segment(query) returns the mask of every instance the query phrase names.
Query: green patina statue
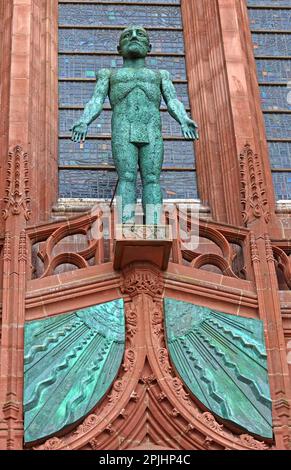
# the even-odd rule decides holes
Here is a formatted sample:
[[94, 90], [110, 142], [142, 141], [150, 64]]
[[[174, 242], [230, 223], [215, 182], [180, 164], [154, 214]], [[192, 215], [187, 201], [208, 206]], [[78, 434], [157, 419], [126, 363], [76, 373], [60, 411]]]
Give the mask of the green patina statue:
[[106, 96], [109, 95], [111, 105], [113, 113], [112, 120], [112, 153], [119, 179], [117, 191], [120, 220], [124, 223], [134, 223], [135, 214], [137, 169], [139, 165], [143, 189], [142, 202], [147, 225], [159, 223], [162, 200], [162, 193], [160, 183], [160, 176], [163, 162], [164, 150], [160, 112], [161, 97], [163, 96], [170, 114], [181, 126], [184, 137], [189, 140], [199, 139], [197, 124], [189, 118], [183, 105], [177, 98], [176, 92], [169, 73], [165, 70], [155, 71], [145, 67], [145, 58], [151, 50], [151, 46], [148, 34], [145, 29], [139, 26], [132, 26], [125, 29], [121, 34], [118, 49], [124, 60], [123, 67], [115, 70], [101, 69], [98, 74], [98, 79], [92, 99], [88, 102], [80, 119], [72, 128], [72, 141], [81, 142], [85, 141], [89, 125], [101, 114]]

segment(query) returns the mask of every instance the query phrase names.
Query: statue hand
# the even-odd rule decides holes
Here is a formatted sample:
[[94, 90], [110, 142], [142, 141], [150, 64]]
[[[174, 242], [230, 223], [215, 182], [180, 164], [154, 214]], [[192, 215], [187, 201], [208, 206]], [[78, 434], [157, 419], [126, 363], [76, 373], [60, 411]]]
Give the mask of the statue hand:
[[197, 140], [199, 139], [198, 126], [196, 123], [196, 122], [189, 118], [187, 118], [181, 127], [182, 127], [182, 132], [185, 139], [190, 140]]
[[78, 123], [74, 124], [73, 127], [69, 130], [73, 132], [72, 133], [71, 140], [75, 142], [84, 142], [86, 138], [88, 130], [88, 125], [84, 122], [80, 121], [82, 122], [76, 122]]

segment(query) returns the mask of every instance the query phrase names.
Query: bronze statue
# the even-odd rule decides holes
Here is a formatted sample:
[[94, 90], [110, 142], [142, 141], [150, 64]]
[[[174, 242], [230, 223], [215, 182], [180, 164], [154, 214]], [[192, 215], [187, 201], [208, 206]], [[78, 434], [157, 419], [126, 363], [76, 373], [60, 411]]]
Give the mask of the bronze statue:
[[187, 114], [183, 104], [177, 99], [176, 92], [169, 73], [165, 70], [155, 71], [146, 67], [145, 58], [151, 50], [151, 46], [148, 34], [145, 29], [139, 26], [133, 26], [125, 29], [121, 34], [118, 49], [123, 58], [123, 67], [118, 69], [101, 69], [98, 74], [98, 79], [92, 99], [88, 102], [80, 119], [72, 128], [72, 140], [76, 142], [85, 141], [89, 125], [101, 114], [106, 96], [109, 95], [111, 105], [113, 113], [112, 120], [112, 153], [119, 179], [117, 193], [121, 200], [119, 210], [122, 223], [133, 223], [135, 215], [137, 169], [140, 169], [143, 190], [142, 201], [147, 224], [158, 224], [162, 202], [162, 193], [160, 185], [160, 176], [163, 162], [164, 150], [160, 111], [161, 98], [163, 96], [170, 114], [181, 126], [184, 137], [190, 140], [198, 139], [198, 126]]

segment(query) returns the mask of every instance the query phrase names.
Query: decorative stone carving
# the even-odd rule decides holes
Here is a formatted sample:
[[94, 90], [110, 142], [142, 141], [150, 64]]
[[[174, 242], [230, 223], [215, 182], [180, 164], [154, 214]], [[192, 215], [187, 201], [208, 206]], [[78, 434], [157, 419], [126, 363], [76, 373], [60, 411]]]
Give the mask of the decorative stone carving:
[[201, 414], [197, 414], [197, 418], [205, 424], [211, 429], [220, 434], [224, 434], [223, 429], [223, 425], [218, 424], [213, 415], [209, 412], [205, 412]]
[[95, 414], [90, 414], [84, 421], [81, 425], [78, 426], [76, 431], [75, 432], [76, 435], [83, 434], [92, 429], [99, 421], [99, 419], [97, 415]]
[[250, 238], [251, 258], [253, 263], [258, 263], [260, 262], [260, 258], [259, 253], [255, 236], [253, 232], [251, 232], [250, 237]]
[[5, 234], [3, 250], [3, 260], [6, 261], [11, 261], [11, 234], [8, 230]]
[[41, 446], [34, 448], [34, 450], [38, 450], [53, 451], [58, 450], [62, 447], [63, 441], [60, 439], [56, 437], [54, 437], [48, 440]]
[[248, 447], [252, 449], [261, 450], [267, 450], [269, 447], [263, 442], [258, 441], [253, 437], [247, 434], [243, 434], [239, 436], [239, 441]]
[[145, 265], [141, 266], [135, 265], [130, 265], [124, 269], [123, 274], [123, 282], [121, 288], [122, 293], [134, 297], [139, 294], [143, 293], [153, 296], [151, 297], [161, 296], [163, 292], [164, 286], [164, 281], [160, 271], [151, 265]]
[[246, 144], [240, 156], [241, 193], [241, 201], [243, 212], [243, 220], [246, 225], [262, 217], [267, 224], [270, 220], [270, 212], [263, 175], [261, 160], [258, 155], [254, 153], [249, 144]]
[[130, 399], [135, 402], [138, 402], [139, 398], [139, 396], [137, 392], [135, 391], [133, 391], [130, 396]]
[[272, 244], [270, 238], [268, 234], [265, 234], [264, 236], [265, 240], [266, 256], [268, 262], [273, 262], [275, 261], [273, 251]]
[[125, 387], [126, 383], [125, 385], [123, 378], [118, 378], [114, 383], [111, 391], [107, 398], [108, 398], [108, 402], [110, 405], [111, 408], [115, 403], [117, 403], [120, 397], [120, 395], [123, 391]]
[[130, 338], [132, 338], [134, 337], [136, 333], [137, 319], [137, 315], [135, 311], [129, 309], [126, 314], [126, 326], [127, 332]]
[[131, 370], [134, 366], [136, 358], [136, 355], [134, 350], [132, 349], [127, 349], [125, 353], [124, 364], [123, 362], [123, 367], [125, 371]]
[[111, 422], [105, 429], [105, 433], [106, 432], [110, 435], [114, 434], [115, 432], [115, 430]]
[[25, 231], [23, 230], [20, 234], [19, 240], [19, 244], [18, 257], [19, 261], [27, 261], [27, 240]]
[[92, 439], [89, 443], [93, 451], [94, 450], [99, 450], [100, 446], [100, 445], [99, 441], [95, 438], [93, 439]]
[[173, 408], [170, 413], [170, 415], [174, 417], [175, 418], [176, 418], [180, 415], [179, 411], [175, 408]]
[[[272, 248], [276, 262], [277, 266], [282, 272], [283, 273], [284, 279], [289, 289], [291, 289], [291, 261], [289, 253], [289, 249], [288, 245], [285, 247], [281, 247], [273, 245]], [[269, 258], [271, 259], [271, 254], [269, 254]]]
[[14, 401], [7, 401], [3, 406], [2, 411], [3, 409], [3, 414], [6, 420], [11, 419], [16, 420], [18, 417], [20, 409], [19, 403], [18, 403]]
[[214, 442], [213, 439], [212, 439], [208, 436], [207, 436], [204, 441], [204, 445], [206, 449], [209, 449], [213, 443]]
[[193, 430], [195, 429], [193, 425], [194, 424], [189, 423], [188, 424], [184, 431], [184, 434], [188, 434]]
[[[53, 275], [56, 268], [62, 265], [67, 264], [73, 265], [79, 269], [83, 269], [89, 267], [89, 260], [94, 259], [94, 264], [98, 264], [102, 260], [103, 244], [104, 241], [101, 233], [94, 236], [94, 225], [101, 220], [102, 214], [102, 210], [98, 210], [94, 214], [67, 221], [61, 224], [53, 224], [47, 228], [45, 241], [41, 244], [37, 255], [43, 264], [43, 272], [41, 278]], [[85, 248], [78, 251], [74, 251], [74, 243], [70, 243], [68, 251], [63, 243], [65, 238], [78, 235], [86, 239]]]
[[158, 401], [161, 402], [167, 398], [166, 394], [163, 392], [161, 392], [158, 396]]
[[164, 327], [164, 323], [162, 303], [160, 302], [155, 302], [153, 310], [152, 318], [152, 322], [151, 323], [153, 332], [161, 346], [163, 347], [164, 346], [163, 337]]
[[156, 377], [152, 374], [153, 375], [146, 375], [142, 376], [140, 380], [141, 382], [142, 383], [148, 386], [152, 384], [156, 381]]
[[21, 146], [16, 146], [13, 150], [9, 152], [8, 161], [8, 165], [6, 183], [7, 183], [5, 191], [6, 195], [4, 198], [5, 207], [2, 213], [5, 221], [9, 215], [19, 215], [22, 211], [26, 221], [31, 217], [29, 190], [29, 181], [28, 158], [27, 153], [24, 152]]
[[[183, 258], [190, 262], [190, 266], [197, 269], [201, 269], [206, 265], [212, 265], [218, 268], [223, 275], [236, 278], [239, 276], [233, 271], [233, 262], [237, 255], [223, 233], [215, 227], [212, 227], [208, 224], [199, 222], [199, 236], [209, 240], [209, 252], [203, 252], [201, 253], [198, 245], [195, 251], [189, 250], [183, 250], [182, 253]], [[191, 220], [188, 219], [186, 223], [191, 224]]]
[[124, 419], [126, 419], [128, 416], [128, 414], [125, 408], [121, 410], [119, 416], [120, 416]]
[[158, 355], [159, 362], [162, 369], [166, 374], [170, 374], [172, 370], [171, 366], [169, 365], [169, 361], [168, 352], [166, 348], [163, 348], [159, 350]]

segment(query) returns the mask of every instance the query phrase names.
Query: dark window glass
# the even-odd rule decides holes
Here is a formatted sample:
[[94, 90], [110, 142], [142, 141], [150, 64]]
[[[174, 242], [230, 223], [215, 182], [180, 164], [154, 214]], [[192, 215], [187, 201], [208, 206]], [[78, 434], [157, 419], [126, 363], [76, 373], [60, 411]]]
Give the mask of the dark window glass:
[[264, 7], [269, 6], [275, 6], [290, 7], [291, 5], [291, 0], [248, 0], [248, 5], [251, 6], [260, 6]]
[[140, 24], [145, 27], [164, 27], [181, 28], [182, 24], [180, 7], [159, 6], [147, 4], [134, 5], [130, 6], [126, 5], [99, 5], [77, 4], [69, 3], [67, 4], [60, 4], [59, 11], [59, 18], [60, 24], [75, 26], [76, 24], [84, 26], [90, 25], [91, 26], [126, 26], [130, 24]]
[[271, 59], [257, 59], [257, 68], [258, 78], [260, 82], [273, 83], [280, 82], [284, 82], [285, 86], [289, 79], [290, 81], [291, 73], [291, 59], [287, 60], [281, 60], [279, 59], [275, 61]]
[[272, 167], [278, 169], [291, 168], [291, 142], [270, 142], [269, 147], [271, 162]]
[[277, 199], [291, 199], [291, 95], [291, 19], [291, 0], [248, 0], [250, 22], [253, 38], [254, 49], [257, 65], [257, 73], [261, 91], [262, 107], [264, 111], [265, 122], [275, 189]]
[[271, 10], [267, 9], [263, 10], [255, 9], [250, 9], [250, 22], [252, 30], [267, 30], [271, 31], [278, 30], [290, 30], [291, 18], [291, 10], [287, 10], [275, 9]]
[[261, 92], [262, 104], [264, 110], [291, 110], [291, 103], [289, 104], [287, 100], [288, 96], [288, 92], [291, 90], [287, 86], [286, 82], [285, 85], [279, 86], [269, 86], [261, 85], [260, 88]]
[[291, 55], [291, 49], [290, 36], [289, 34], [279, 33], [263, 34], [253, 33], [253, 41], [254, 45], [255, 55], [259, 57], [262, 56], [287, 57]]

